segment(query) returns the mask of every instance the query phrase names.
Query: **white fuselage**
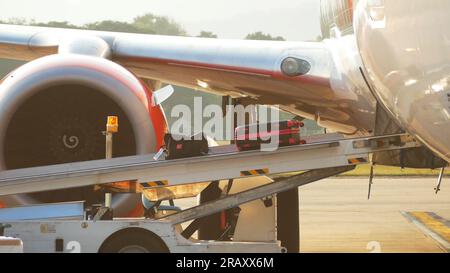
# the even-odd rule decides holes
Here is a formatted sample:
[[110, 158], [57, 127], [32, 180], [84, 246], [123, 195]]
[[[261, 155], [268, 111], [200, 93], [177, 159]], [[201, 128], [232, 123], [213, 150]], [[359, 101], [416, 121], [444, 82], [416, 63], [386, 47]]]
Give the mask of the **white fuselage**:
[[420, 140], [429, 148], [444, 159], [450, 162], [450, 85], [450, 27], [450, 0], [435, 0], [431, 1], [417, 0], [399, 0], [373, 1], [361, 0], [358, 4], [354, 14], [355, 18], [354, 23], [355, 33], [366, 76], [377, 98], [396, 119], [403, 128]]

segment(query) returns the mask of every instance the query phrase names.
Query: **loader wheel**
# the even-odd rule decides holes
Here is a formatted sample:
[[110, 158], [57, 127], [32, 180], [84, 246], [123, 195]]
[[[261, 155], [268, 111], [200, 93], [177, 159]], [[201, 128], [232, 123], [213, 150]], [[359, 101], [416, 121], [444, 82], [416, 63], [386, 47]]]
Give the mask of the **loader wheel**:
[[104, 242], [99, 251], [99, 253], [170, 253], [167, 247], [158, 236], [146, 230], [136, 228], [119, 231], [112, 235]]

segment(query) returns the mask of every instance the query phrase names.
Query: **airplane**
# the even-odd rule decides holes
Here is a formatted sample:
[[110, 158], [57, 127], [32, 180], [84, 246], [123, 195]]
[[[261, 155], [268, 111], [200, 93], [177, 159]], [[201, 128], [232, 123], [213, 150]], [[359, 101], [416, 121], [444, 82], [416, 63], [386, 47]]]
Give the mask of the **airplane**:
[[[0, 57], [28, 62], [7, 75], [0, 83], [0, 169], [12, 169], [103, 158], [104, 152], [103, 138], [99, 133], [104, 126], [104, 117], [113, 111], [123, 120], [115, 157], [155, 152], [162, 143], [167, 128], [162, 110], [152, 99], [152, 91], [162, 82], [218, 94], [241, 104], [278, 105], [281, 110], [315, 121], [321, 126], [349, 137], [408, 132], [424, 144], [423, 148], [400, 152], [386, 152], [373, 155], [375, 164], [424, 168], [442, 168], [450, 162], [450, 86], [450, 31], [447, 27], [450, 22], [450, 2], [445, 0], [321, 0], [321, 21], [323, 41], [309, 42], [236, 40], [149, 35], [8, 25], [0, 25]], [[50, 194], [30, 194], [10, 197], [3, 200], [7, 205], [67, 199], [84, 194], [71, 190]], [[133, 209], [123, 199], [120, 203], [125, 212]]]

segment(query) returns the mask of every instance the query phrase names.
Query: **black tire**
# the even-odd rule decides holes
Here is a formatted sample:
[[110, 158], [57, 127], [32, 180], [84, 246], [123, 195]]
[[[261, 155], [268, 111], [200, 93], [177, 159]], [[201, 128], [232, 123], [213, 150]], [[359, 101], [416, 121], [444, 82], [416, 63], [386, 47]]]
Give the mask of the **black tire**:
[[163, 243], [159, 237], [148, 231], [137, 229], [130, 229], [128, 230], [120, 231], [114, 234], [106, 240], [100, 248], [99, 253], [169, 253], [167, 246]]

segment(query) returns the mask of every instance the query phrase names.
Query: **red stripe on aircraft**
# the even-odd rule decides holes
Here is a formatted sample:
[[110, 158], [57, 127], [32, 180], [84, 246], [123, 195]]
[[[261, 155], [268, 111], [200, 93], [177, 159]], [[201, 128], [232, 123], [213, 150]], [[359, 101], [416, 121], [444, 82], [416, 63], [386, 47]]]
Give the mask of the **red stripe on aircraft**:
[[201, 69], [213, 70], [232, 73], [247, 74], [254, 76], [264, 77], [268, 77], [273, 78], [277, 80], [286, 81], [298, 82], [303, 84], [307, 84], [318, 85], [329, 87], [330, 83], [328, 78], [308, 75], [299, 76], [295, 77], [291, 77], [287, 76], [280, 71], [267, 70], [255, 68], [241, 67], [228, 65], [216, 64], [203, 63], [199, 62], [185, 61], [166, 59], [150, 57], [120, 57], [115, 59], [115, 61], [123, 62], [125, 63], [129, 62], [148, 63], [155, 63], [170, 66], [181, 66], [194, 68]]

